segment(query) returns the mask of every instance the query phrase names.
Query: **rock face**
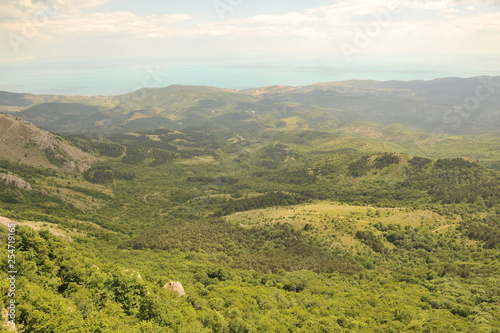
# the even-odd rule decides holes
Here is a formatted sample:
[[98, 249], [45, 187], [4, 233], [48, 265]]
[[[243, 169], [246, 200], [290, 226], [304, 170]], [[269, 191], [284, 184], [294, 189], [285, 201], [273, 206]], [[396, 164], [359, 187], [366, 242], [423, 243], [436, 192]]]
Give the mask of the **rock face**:
[[175, 292], [179, 295], [179, 297], [184, 295], [186, 294], [182, 285], [181, 282], [175, 281], [171, 281], [164, 285], [165, 290], [166, 289], [171, 290]]
[[12, 184], [17, 187], [21, 189], [28, 190], [32, 190], [31, 185], [27, 182], [21, 178], [8, 174], [0, 173], [0, 181], [1, 181], [7, 184]]

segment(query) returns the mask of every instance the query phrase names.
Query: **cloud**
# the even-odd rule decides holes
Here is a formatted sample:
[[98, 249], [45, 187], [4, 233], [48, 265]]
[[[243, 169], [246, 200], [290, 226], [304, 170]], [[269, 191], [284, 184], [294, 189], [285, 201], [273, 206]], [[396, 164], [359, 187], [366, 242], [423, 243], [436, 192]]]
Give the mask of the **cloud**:
[[[110, 36], [114, 34], [132, 38], [200, 38], [204, 37], [231, 38], [276, 38], [331, 39], [344, 38], [351, 35], [355, 29], [361, 27], [368, 22], [374, 20], [373, 14], [396, 8], [404, 10], [409, 14], [414, 9], [441, 11], [448, 13], [457, 11], [461, 7], [474, 5], [476, 8], [500, 3], [500, 0], [483, 0], [479, 1], [459, 0], [418, 1], [402, 0], [368, 0], [363, 2], [351, 0], [344, 0], [330, 5], [290, 12], [280, 15], [258, 15], [242, 19], [219, 21], [176, 28], [174, 24], [195, 19], [191, 14], [143, 15], [130, 12], [97, 12], [82, 14], [81, 10], [86, 7], [97, 8], [111, 0], [89, 0], [85, 1], [71, 0], [19, 0], [6, 0], [0, 7], [0, 13], [10, 13], [10, 20], [0, 25], [0, 29], [20, 32], [26, 25], [26, 20], [11, 20], [23, 13], [36, 11], [43, 7], [56, 9], [52, 15], [38, 19], [36, 28], [42, 32], [45, 37], [57, 38], [58, 36], [76, 33], [93, 35], [98, 34]], [[490, 19], [490, 17], [478, 15], [475, 10], [469, 10], [469, 16], [474, 16], [467, 22], [473, 26], [462, 26], [463, 31], [477, 30], [490, 25], [497, 26], [489, 21], [485, 24], [478, 19]], [[395, 13], [391, 18], [391, 28], [394, 28], [401, 19]], [[421, 20], [413, 23], [417, 25], [425, 24], [432, 26], [437, 22]], [[437, 23], [442, 24], [455, 18], [449, 15]]]
[[18, 0], [20, 1], [12, 0], [5, 0], [0, 3], [0, 20], [3, 22], [11, 22], [22, 19], [26, 19], [30, 17], [34, 11], [44, 10], [46, 5], [41, 5], [33, 4], [28, 0]]
[[[103, 51], [112, 44], [111, 51], [133, 53], [156, 53], [157, 49], [167, 53], [167, 44], [173, 41], [185, 48], [213, 50], [213, 54], [236, 54], [242, 46], [248, 51], [258, 50], [257, 54], [276, 53], [312, 54], [322, 52], [326, 56], [339, 50], [338, 45], [344, 42], [352, 42], [354, 37], [370, 23], [376, 22], [374, 14], [390, 11], [389, 19], [371, 43], [372, 49], [388, 53], [413, 51], [433, 53], [456, 51], [462, 46], [464, 52], [473, 52], [471, 45], [490, 54], [498, 54], [498, 33], [500, 29], [500, 13], [480, 9], [485, 6], [498, 5], [500, 1], [488, 0], [473, 1], [465, 0], [438, 0], [432, 1], [410, 0], [368, 0], [364, 1], [342, 0], [329, 5], [288, 12], [280, 15], [256, 15], [245, 18], [196, 24], [197, 17], [187, 13], [144, 15], [127, 11], [99, 12], [99, 7], [110, 0], [90, 0], [86, 1], [70, 0], [4, 0], [0, 6], [0, 13], [9, 13], [9, 20], [0, 20], [0, 36], [12, 31], [22, 36], [32, 23], [21, 16], [38, 8], [55, 8], [53, 3], [59, 3], [61, 9], [46, 17], [35, 22], [36, 37], [41, 43], [32, 43], [30, 52], [44, 53], [42, 42], [50, 41], [52, 48], [65, 56], [91, 54], [96, 47], [86, 49], [77, 45], [99, 45]], [[170, 47], [169, 54], [182, 51]], [[7, 54], [4, 58], [10, 58], [13, 54]], [[473, 5], [475, 9], [465, 10]], [[68, 42], [75, 47], [67, 47]], [[94, 10], [82, 10], [86, 7]], [[1, 10], [8, 7], [10, 11]]]
[[0, 23], [0, 36], [3, 32], [16, 34], [22, 38], [31, 39], [35, 38], [44, 39], [62, 39], [70, 36], [73, 38], [102, 38], [106, 37], [130, 38], [167, 37], [172, 34], [175, 35], [175, 30], [171, 29], [170, 26], [177, 23], [192, 20], [192, 14], [148, 15], [140, 15], [129, 12], [96, 12], [83, 15], [77, 15], [65, 13], [58, 15], [41, 17], [25, 21], [12, 21], [4, 23]]
[[426, 9], [430, 9], [441, 10], [446, 11], [455, 9], [461, 7], [469, 7], [471, 6], [476, 7], [480, 7], [496, 5], [500, 5], [500, 0], [444, 0], [422, 1], [417, 1], [395, 0], [400, 3], [402, 8]]
[[17, 20], [28, 21], [38, 16], [52, 16], [56, 14], [71, 13], [75, 15], [81, 12], [82, 9], [95, 8], [99, 7], [114, 0], [87, 0], [83, 1], [75, 0], [3, 0], [0, 4], [0, 19], [4, 22], [8, 21], [12, 22]]
[[[307, 38], [336, 40], [349, 37], [364, 29], [367, 23], [376, 21], [374, 14], [383, 12], [388, 13], [389, 21], [384, 30], [384, 34], [390, 34], [401, 35], [401, 31], [426, 33], [428, 38], [432, 39], [437, 34], [446, 33], [460, 35], [474, 32], [497, 31], [500, 22], [498, 13], [481, 13], [475, 10], [471, 10], [460, 16], [451, 16], [450, 13], [456, 13], [473, 3], [476, 9], [482, 6], [487, 6], [500, 3], [500, 0], [469, 1], [465, 0], [460, 1], [454, 0], [424, 1], [395, 0], [391, 1], [383, 0], [370, 0], [363, 2], [351, 0], [345, 0], [334, 4], [292, 12], [281, 15], [260, 15], [242, 19], [236, 19], [220, 22], [214, 22], [194, 27], [185, 32], [186, 36], [201, 36], [205, 35], [232, 38]], [[412, 15], [415, 10], [422, 10], [433, 11], [437, 14], [444, 12], [446, 16], [425, 15]]]
[[121, 33], [142, 34], [151, 33], [160, 30], [165, 27], [172, 24], [184, 21], [191, 20], [192, 16], [188, 14], [156, 15], [139, 15], [129, 12], [119, 12], [101, 13], [97, 12], [80, 17], [69, 18], [51, 21], [47, 22], [45, 29], [49, 32], [55, 34], [59, 31], [64, 31], [64, 33], [83, 33], [87, 32], [94, 33], [107, 33], [112, 32]]

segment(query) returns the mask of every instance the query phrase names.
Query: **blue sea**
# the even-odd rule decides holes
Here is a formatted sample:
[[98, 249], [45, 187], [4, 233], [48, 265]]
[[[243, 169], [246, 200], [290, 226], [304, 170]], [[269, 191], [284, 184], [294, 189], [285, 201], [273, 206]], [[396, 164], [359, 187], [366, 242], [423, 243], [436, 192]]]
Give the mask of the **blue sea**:
[[13, 92], [43, 94], [88, 95], [116, 95], [147, 87], [162, 87], [175, 84], [190, 85], [202, 85], [233, 89], [241, 89], [275, 85], [287, 85], [291, 86], [304, 85], [322, 82], [358, 79], [391, 80], [413, 80], [417, 79], [428, 80], [436, 78], [452, 76], [457, 77], [469, 77], [481, 75], [500, 75], [500, 71], [492, 71], [488, 69], [475, 67], [455, 69], [451, 66], [421, 64], [403, 65], [356, 64], [347, 65], [343, 63], [337, 64], [325, 61], [285, 63], [281, 62], [253, 64], [204, 64], [189, 62], [164, 61], [163, 60], [103, 61], [99, 63], [87, 61], [75, 62], [36, 62], [28, 64], [0, 64], [0, 90]]

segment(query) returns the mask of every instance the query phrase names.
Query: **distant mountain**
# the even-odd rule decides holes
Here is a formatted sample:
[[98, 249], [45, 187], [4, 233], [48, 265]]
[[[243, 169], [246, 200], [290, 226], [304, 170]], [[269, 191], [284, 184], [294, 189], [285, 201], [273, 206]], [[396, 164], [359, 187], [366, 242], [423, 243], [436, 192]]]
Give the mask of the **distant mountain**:
[[0, 100], [2, 104], [2, 105], [6, 106], [21, 107], [25, 107], [33, 104], [33, 102], [30, 97], [34, 95], [26, 94], [10, 93], [8, 92], [0, 91]]
[[0, 113], [0, 158], [15, 162], [19, 162], [34, 166], [38, 166], [67, 169], [74, 171], [82, 171], [88, 168], [92, 162], [96, 161], [95, 157], [86, 153], [70, 144], [65, 140], [24, 120], [8, 115]]
[[142, 131], [164, 128], [179, 129], [203, 127], [218, 128], [240, 131], [253, 131], [257, 128], [282, 130], [299, 129], [312, 129], [326, 131], [338, 129], [360, 120], [372, 122], [381, 125], [399, 124], [416, 128], [432, 133], [486, 133], [500, 130], [500, 77], [477, 77], [473, 78], [446, 78], [427, 81], [341, 81], [294, 87], [286, 86], [272, 86], [238, 91], [211, 87], [177, 85], [161, 88], [148, 88], [117, 96], [96, 96], [92, 97], [19, 94], [0, 92], [0, 111], [8, 112], [54, 132], [95, 134], [129, 131]]
[[361, 119], [375, 122], [383, 125], [400, 124], [416, 127], [432, 132], [450, 132], [467, 133], [472, 132], [495, 131], [500, 130], [500, 77], [476, 77], [474, 78], [445, 78], [428, 81], [373, 81], [369, 80], [332, 82], [296, 87], [271, 87], [245, 90], [249, 94], [281, 103], [285, 102], [320, 107], [331, 111], [348, 119]]

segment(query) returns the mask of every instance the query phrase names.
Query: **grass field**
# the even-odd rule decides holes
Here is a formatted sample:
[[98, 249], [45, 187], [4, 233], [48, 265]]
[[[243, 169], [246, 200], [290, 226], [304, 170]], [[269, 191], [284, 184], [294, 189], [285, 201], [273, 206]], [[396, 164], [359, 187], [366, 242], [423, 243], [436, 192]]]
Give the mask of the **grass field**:
[[[319, 239], [327, 246], [358, 250], [365, 247], [355, 236], [357, 231], [370, 228], [375, 234], [380, 233], [371, 226], [379, 222], [383, 224], [398, 224], [402, 226], [418, 227], [426, 231], [431, 232], [442, 227], [457, 224], [457, 219], [446, 217], [430, 211], [405, 208], [381, 208], [377, 207], [348, 205], [340, 203], [323, 201], [315, 203], [283, 207], [275, 207], [235, 213], [226, 217], [226, 221], [248, 228], [276, 223], [288, 223]], [[438, 230], [438, 232], [446, 232], [455, 228], [449, 227]]]

